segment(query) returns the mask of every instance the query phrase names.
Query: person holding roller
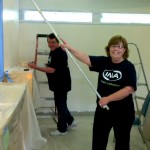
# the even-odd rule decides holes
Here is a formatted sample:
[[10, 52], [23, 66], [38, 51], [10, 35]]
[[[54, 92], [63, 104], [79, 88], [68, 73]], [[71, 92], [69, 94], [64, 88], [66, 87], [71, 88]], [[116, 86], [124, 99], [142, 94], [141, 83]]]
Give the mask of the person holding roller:
[[[128, 60], [129, 52], [127, 40], [123, 37], [119, 35], [115, 35], [109, 40], [108, 44], [105, 48], [107, 56], [89, 56], [85, 53], [76, 49], [71, 46], [65, 41], [62, 38], [63, 44], [60, 45], [64, 50], [66, 49], [70, 51], [75, 57], [83, 63], [87, 65], [91, 71], [97, 72], [99, 74], [98, 79], [98, 83], [97, 90], [99, 94], [100, 94], [102, 98], [100, 100], [97, 96], [97, 106], [95, 112], [93, 128], [92, 150], [106, 150], [110, 131], [113, 127], [115, 138], [115, 150], [130, 150], [130, 133], [131, 129], [135, 116], [134, 105], [133, 101], [132, 94], [137, 89], [136, 84], [136, 73], [134, 65]], [[109, 110], [102, 108], [108, 104]]]

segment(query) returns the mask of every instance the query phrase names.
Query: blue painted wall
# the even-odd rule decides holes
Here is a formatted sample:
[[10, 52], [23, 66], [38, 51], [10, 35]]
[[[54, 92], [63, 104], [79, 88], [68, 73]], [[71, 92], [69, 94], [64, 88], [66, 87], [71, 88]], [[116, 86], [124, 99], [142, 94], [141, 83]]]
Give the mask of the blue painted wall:
[[3, 79], [4, 69], [4, 58], [3, 43], [3, 0], [0, 0], [0, 81], [4, 80]]

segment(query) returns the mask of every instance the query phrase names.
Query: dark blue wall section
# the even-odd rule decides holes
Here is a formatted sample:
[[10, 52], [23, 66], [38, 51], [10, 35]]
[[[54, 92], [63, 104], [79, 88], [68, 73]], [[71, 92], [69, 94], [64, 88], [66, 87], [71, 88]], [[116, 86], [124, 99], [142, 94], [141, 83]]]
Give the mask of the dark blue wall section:
[[4, 58], [3, 43], [3, 0], [0, 0], [0, 81], [4, 80], [3, 79], [4, 69]]

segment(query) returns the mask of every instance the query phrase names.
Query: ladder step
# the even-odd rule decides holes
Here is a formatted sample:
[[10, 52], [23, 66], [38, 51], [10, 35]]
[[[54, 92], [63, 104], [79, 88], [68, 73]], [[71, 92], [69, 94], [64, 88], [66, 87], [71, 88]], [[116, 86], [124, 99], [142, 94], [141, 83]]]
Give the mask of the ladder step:
[[45, 100], [54, 100], [54, 98], [52, 97], [39, 97]]
[[145, 100], [145, 97], [137, 96], [135, 96], [135, 98]]
[[37, 52], [38, 55], [49, 55], [49, 52]]
[[134, 63], [134, 65], [140, 65], [142, 63], [140, 62], [138, 63]]
[[147, 84], [145, 83], [137, 83], [137, 86], [144, 86], [142, 85], [147, 86]]
[[39, 84], [48, 84], [48, 81], [38, 81]]
[[36, 36], [37, 38], [40, 37], [46, 38], [45, 37], [47, 38], [48, 36], [48, 34], [37, 34]]

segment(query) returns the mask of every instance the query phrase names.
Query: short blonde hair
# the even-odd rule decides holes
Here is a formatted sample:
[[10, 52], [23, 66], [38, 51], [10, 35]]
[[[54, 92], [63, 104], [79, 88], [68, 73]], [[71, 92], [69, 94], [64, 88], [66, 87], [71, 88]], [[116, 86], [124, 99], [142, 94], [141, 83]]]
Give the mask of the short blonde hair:
[[125, 53], [123, 54], [123, 58], [126, 59], [129, 57], [129, 53], [128, 44], [126, 39], [120, 35], [115, 35], [117, 36], [113, 36], [109, 41], [108, 44], [105, 48], [107, 56], [109, 57], [110, 55], [110, 51], [109, 53], [110, 46], [120, 44], [118, 43], [122, 43], [125, 49]]

